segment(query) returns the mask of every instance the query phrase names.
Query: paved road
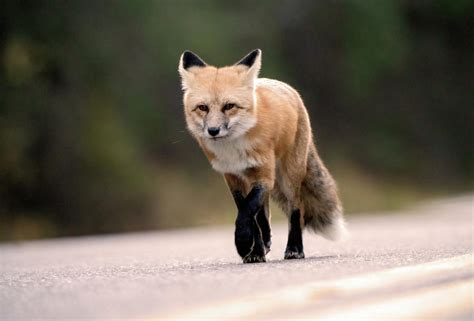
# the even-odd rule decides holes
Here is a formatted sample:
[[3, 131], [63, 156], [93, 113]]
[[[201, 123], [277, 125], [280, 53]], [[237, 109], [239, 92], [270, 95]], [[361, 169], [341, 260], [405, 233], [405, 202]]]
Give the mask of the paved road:
[[469, 195], [420, 205], [404, 212], [349, 216], [350, 241], [333, 243], [308, 233], [304, 235], [306, 260], [282, 261], [286, 237], [286, 225], [276, 225], [273, 230], [273, 245], [267, 264], [241, 264], [233, 245], [233, 227], [189, 229], [160, 232], [94, 237], [71, 238], [0, 245], [0, 320], [27, 319], [68, 319], [161, 318], [213, 317], [220, 319], [226, 316], [248, 320], [323, 316], [327, 319], [338, 319], [337, 314], [379, 319], [388, 311], [405, 311], [407, 315], [397, 314], [401, 319], [416, 310], [419, 316], [429, 317], [436, 307], [446, 314], [435, 314], [441, 319], [450, 317], [463, 320], [471, 320], [473, 311], [473, 196]]

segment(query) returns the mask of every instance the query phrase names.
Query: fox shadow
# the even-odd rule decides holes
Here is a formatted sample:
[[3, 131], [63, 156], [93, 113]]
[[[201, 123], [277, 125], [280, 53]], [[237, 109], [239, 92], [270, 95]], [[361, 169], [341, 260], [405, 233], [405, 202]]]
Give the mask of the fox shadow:
[[[192, 264], [187, 264], [178, 268], [179, 269], [198, 271], [207, 271], [212, 270], [216, 271], [231, 270], [239, 269], [243, 270], [250, 269], [255, 269], [268, 268], [269, 266], [278, 267], [293, 264], [295, 265], [302, 264], [309, 261], [314, 262], [329, 262], [333, 260], [342, 258], [344, 256], [338, 255], [331, 255], [321, 256], [313, 255], [315, 256], [310, 256], [303, 259], [289, 259], [291, 260], [280, 258], [274, 259], [270, 259], [266, 262], [258, 263], [242, 263], [242, 261], [233, 261], [209, 262], [201, 264], [196, 265]], [[176, 271], [177, 267], [174, 267], [170, 270]], [[168, 269], [162, 269], [162, 271], [166, 271]]]
[[226, 266], [230, 267], [230, 266], [240, 268], [258, 267], [259, 266], [263, 267], [266, 266], [281, 266], [291, 264], [301, 264], [308, 261], [314, 262], [318, 261], [323, 262], [328, 262], [333, 260], [342, 258], [344, 256], [338, 255], [328, 255], [322, 256], [312, 255], [314, 256], [309, 256], [303, 259], [286, 259], [280, 258], [270, 259], [263, 263], [256, 263], [228, 262], [221, 265], [221, 267]]

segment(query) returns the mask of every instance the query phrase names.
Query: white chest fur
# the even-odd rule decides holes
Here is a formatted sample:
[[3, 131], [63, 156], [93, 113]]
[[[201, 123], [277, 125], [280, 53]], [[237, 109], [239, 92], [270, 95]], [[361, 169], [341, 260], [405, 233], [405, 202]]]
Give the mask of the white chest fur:
[[249, 155], [249, 152], [252, 151], [252, 145], [243, 138], [240, 138], [232, 140], [222, 139], [224, 140], [209, 141], [205, 141], [206, 147], [216, 156], [211, 162], [212, 167], [217, 171], [223, 173], [227, 173], [238, 174], [242, 173], [245, 169], [254, 167], [261, 165], [261, 161], [258, 157]]

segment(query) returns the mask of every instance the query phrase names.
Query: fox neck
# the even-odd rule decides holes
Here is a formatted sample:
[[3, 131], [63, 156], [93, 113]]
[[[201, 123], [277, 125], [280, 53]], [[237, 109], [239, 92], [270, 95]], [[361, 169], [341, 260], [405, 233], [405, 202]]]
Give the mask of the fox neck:
[[258, 156], [252, 154], [253, 144], [244, 135], [238, 138], [230, 140], [220, 140], [214, 141], [206, 140], [205, 146], [215, 157], [211, 160], [211, 164], [214, 169], [215, 170], [221, 173], [230, 173], [238, 175], [242, 174], [246, 169], [258, 166], [262, 163]]

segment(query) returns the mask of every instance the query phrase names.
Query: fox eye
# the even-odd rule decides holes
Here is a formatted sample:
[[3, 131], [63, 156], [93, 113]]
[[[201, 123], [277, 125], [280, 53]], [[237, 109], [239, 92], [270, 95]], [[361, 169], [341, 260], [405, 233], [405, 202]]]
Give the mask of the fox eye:
[[226, 111], [231, 109], [235, 107], [236, 105], [232, 103], [228, 103], [223, 106], [223, 110]]
[[197, 108], [201, 111], [205, 112], [209, 111], [209, 109], [207, 105], [201, 104], [202, 105], [198, 105]]

